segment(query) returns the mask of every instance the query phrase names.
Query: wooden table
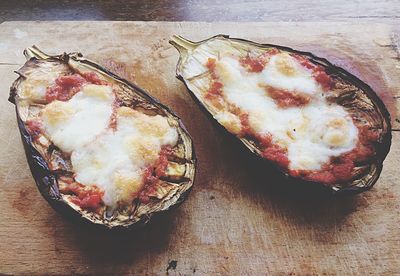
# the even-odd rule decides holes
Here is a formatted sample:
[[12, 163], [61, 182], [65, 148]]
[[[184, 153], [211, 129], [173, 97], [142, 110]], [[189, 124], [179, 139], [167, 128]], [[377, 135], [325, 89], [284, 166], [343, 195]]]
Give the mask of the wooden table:
[[[0, 74], [1, 78], [0, 123], [0, 273], [13, 274], [85, 274], [100, 273], [113, 274], [240, 275], [276, 274], [280, 275], [325, 274], [361, 274], [392, 275], [400, 272], [400, 173], [398, 168], [400, 159], [400, 132], [394, 130], [392, 148], [385, 162], [381, 178], [372, 190], [357, 196], [323, 199], [302, 193], [295, 186], [291, 189], [270, 170], [261, 171], [245, 151], [221, 133], [195, 104], [180, 81], [176, 80], [174, 69], [179, 54], [168, 44], [169, 35], [177, 33], [197, 41], [220, 32], [257, 41], [281, 44], [303, 50], [309, 50], [344, 67], [372, 85], [380, 94], [390, 109], [395, 130], [400, 130], [397, 99], [400, 95], [399, 29], [389, 24], [320, 22], [300, 23], [255, 23], [121, 22], [7, 22], [0, 25]], [[23, 49], [34, 44], [51, 53], [78, 51], [146, 89], [172, 108], [182, 119], [193, 137], [199, 162], [197, 179], [188, 200], [179, 208], [156, 219], [140, 232], [114, 234], [90, 231], [61, 218], [40, 196], [28, 169], [17, 129], [13, 105], [6, 101], [9, 87], [17, 75], [12, 72], [24, 64]]]
[[311, 0], [305, 1], [277, 0], [198, 0], [194, 1], [158, 0], [145, 1], [141, 0], [27, 0], [8, 1], [3, 0], [0, 4], [0, 22], [11, 20], [99, 20], [164, 21], [205, 21], [209, 22], [230, 21], [236, 22], [283, 21], [297, 22], [334, 21], [361, 22], [376, 22], [398, 24], [400, 16], [400, 5], [398, 0], [368, 0], [358, 1], [336, 0]]

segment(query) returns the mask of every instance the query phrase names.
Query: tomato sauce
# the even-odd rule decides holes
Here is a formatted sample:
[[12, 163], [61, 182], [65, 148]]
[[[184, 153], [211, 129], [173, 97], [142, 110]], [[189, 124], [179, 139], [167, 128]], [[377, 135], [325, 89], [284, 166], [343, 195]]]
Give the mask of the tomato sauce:
[[246, 57], [240, 59], [240, 64], [249, 72], [256, 73], [261, 72], [264, 70], [265, 66], [269, 61], [270, 58], [274, 55], [278, 54], [280, 51], [277, 49], [273, 48], [268, 51], [266, 51], [260, 55], [256, 56], [251, 54], [251, 53], [247, 54]]
[[42, 130], [42, 125], [40, 121], [36, 120], [27, 120], [25, 123], [27, 129], [30, 135], [31, 135], [33, 139], [35, 139], [41, 134]]
[[265, 148], [262, 153], [262, 156], [267, 159], [274, 162], [283, 168], [287, 168], [289, 165], [289, 160], [287, 156], [287, 150], [286, 150], [279, 146], [275, 144], [271, 144], [271, 146]]
[[332, 81], [329, 75], [326, 73], [324, 68], [311, 62], [310, 60], [305, 57], [296, 54], [292, 54], [293, 57], [297, 59], [300, 64], [304, 67], [313, 71], [313, 75], [316, 81], [322, 86], [324, 90], [328, 90], [330, 89], [332, 85]]
[[275, 102], [279, 107], [283, 108], [303, 106], [309, 103], [311, 98], [307, 95], [302, 93], [295, 92], [291, 92], [287, 90], [283, 89], [279, 89], [271, 87], [267, 87], [266, 90], [269, 95]]
[[86, 81], [81, 75], [77, 74], [61, 76], [56, 79], [55, 84], [47, 88], [46, 93], [46, 101], [51, 102], [55, 100], [66, 101], [68, 100], [75, 94], [79, 91], [81, 87]]
[[[211, 73], [213, 74], [215, 72], [216, 64], [216, 59], [212, 58], [208, 58], [206, 65], [206, 66]], [[214, 77], [213, 75], [213, 78], [216, 78], [216, 76]]]
[[289, 164], [289, 161], [287, 157], [287, 150], [274, 143], [273, 143], [271, 134], [260, 134], [254, 133], [249, 124], [248, 114], [241, 114], [239, 117], [241, 121], [242, 129], [240, 134], [242, 137], [247, 136], [256, 140], [259, 144], [261, 148], [263, 157], [278, 164], [280, 167], [287, 168]]
[[84, 84], [89, 83], [100, 85], [107, 85], [107, 82], [100, 79], [97, 74], [93, 72], [87, 73], [82, 73], [82, 75], [77, 73], [70, 75], [60, 76], [55, 80], [55, 84], [47, 88], [45, 98], [48, 103], [49, 103], [55, 100], [66, 101], [72, 98], [76, 93], [80, 91], [81, 88]]
[[105, 81], [100, 79], [98, 75], [94, 72], [88, 72], [86, 73], [82, 73], [82, 75], [86, 80], [87, 81], [93, 84], [100, 85], [107, 85], [109, 84]]
[[172, 148], [169, 146], [165, 146], [160, 150], [159, 158], [155, 165], [149, 167], [145, 169], [143, 177], [145, 185], [144, 189], [140, 192], [138, 197], [140, 201], [144, 203], [148, 203], [150, 199], [150, 195], [156, 193], [156, 184], [159, 179], [165, 175], [167, 169], [168, 163], [168, 158], [172, 153]]
[[213, 58], [208, 58], [208, 60], [206, 64], [206, 66], [211, 74], [211, 78], [212, 80], [209, 88], [206, 95], [204, 96], [207, 98], [213, 98], [217, 96], [221, 96], [222, 94], [223, 83], [217, 81], [218, 77], [216, 74], [215, 70], [216, 68], [216, 60]]
[[221, 82], [215, 81], [213, 82], [212, 82], [210, 87], [205, 97], [208, 98], [213, 98], [217, 96], [222, 96], [222, 90], [223, 84]]
[[212, 105], [219, 109], [222, 109], [224, 105], [223, 96], [223, 90], [222, 92], [223, 85], [222, 83], [218, 81], [218, 77], [215, 71], [216, 67], [216, 60], [213, 58], [208, 58], [208, 60], [206, 64], [206, 66], [211, 74], [211, 80], [209, 89], [206, 92], [204, 96]]
[[377, 130], [371, 130], [368, 125], [356, 125], [359, 131], [359, 135], [358, 136], [359, 140], [356, 148], [344, 155], [346, 157], [352, 160], [359, 162], [365, 161], [367, 159], [371, 156], [375, 154], [375, 151], [373, 147], [373, 143], [377, 141], [379, 137], [379, 134]]
[[97, 211], [102, 205], [102, 199], [104, 192], [99, 188], [95, 185], [83, 185], [79, 183], [75, 182], [70, 182], [64, 192], [69, 192], [73, 194], [70, 201], [84, 209], [92, 211]]
[[263, 71], [264, 68], [266, 63], [258, 59], [254, 59], [248, 55], [246, 57], [240, 60], [240, 64], [247, 69], [248, 72], [259, 72]]
[[253, 134], [253, 132], [249, 124], [249, 118], [248, 114], [244, 113], [242, 114], [240, 114], [239, 117], [241, 124], [241, 131], [239, 134], [239, 136], [243, 137], [248, 136], [252, 136]]
[[313, 74], [315, 79], [323, 88], [323, 89], [327, 91], [328, 90], [331, 88], [331, 80], [330, 76], [326, 73], [324, 69], [318, 67], [315, 71], [314, 69], [314, 74]]

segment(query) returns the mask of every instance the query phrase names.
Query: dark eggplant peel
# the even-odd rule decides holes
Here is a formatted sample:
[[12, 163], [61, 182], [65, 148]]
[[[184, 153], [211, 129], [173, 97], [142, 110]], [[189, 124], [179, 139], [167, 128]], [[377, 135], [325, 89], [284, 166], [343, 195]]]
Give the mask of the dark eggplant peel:
[[35, 47], [25, 49], [24, 53], [28, 60], [18, 72], [19, 77], [12, 85], [9, 100], [15, 104], [18, 123], [31, 172], [41, 193], [56, 210], [109, 228], [130, 226], [138, 222], [145, 223], [155, 213], [166, 210], [183, 201], [193, 184], [195, 173], [195, 159], [192, 141], [179, 118], [168, 109], [141, 89], [102, 68], [97, 64], [84, 58], [78, 53], [48, 56]]
[[219, 35], [200, 42], [193, 42], [178, 36], [173, 36], [170, 42], [180, 53], [176, 74], [185, 84], [198, 103], [221, 125], [229, 132], [234, 135], [252, 152], [276, 167], [287, 176], [300, 182], [321, 184], [334, 192], [361, 192], [371, 187], [377, 181], [382, 169], [382, 164], [390, 148], [391, 142], [390, 115], [381, 100], [369, 86], [353, 75], [322, 58], [317, 57], [310, 53], [297, 51], [289, 48], [270, 44], [259, 44], [249, 41]]

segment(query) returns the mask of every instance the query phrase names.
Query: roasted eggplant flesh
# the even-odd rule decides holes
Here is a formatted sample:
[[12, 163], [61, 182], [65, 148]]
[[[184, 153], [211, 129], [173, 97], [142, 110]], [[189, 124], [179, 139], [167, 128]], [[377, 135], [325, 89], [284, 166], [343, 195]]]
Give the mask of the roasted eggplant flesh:
[[105, 70], [93, 62], [85, 59], [79, 54], [65, 54], [57, 56], [48, 56], [33, 46], [24, 51], [29, 61], [18, 71], [19, 77], [11, 87], [10, 100], [16, 105], [17, 117], [27, 157], [31, 170], [39, 189], [45, 198], [56, 208], [66, 208], [71, 212], [91, 222], [111, 228], [117, 226], [128, 227], [140, 221], [145, 222], [155, 213], [166, 210], [182, 201], [193, 184], [195, 171], [195, 158], [191, 139], [181, 122], [171, 111], [137, 87]]
[[267, 44], [260, 44], [240, 39], [234, 39], [220, 35], [200, 42], [193, 42], [178, 36], [173, 36], [170, 43], [176, 47], [181, 54], [177, 67], [177, 75], [185, 84], [194, 97], [217, 122], [234, 135], [252, 152], [276, 167], [287, 176], [305, 182], [319, 183], [333, 191], [360, 191], [370, 188], [377, 180], [382, 169], [382, 163], [388, 153], [391, 141], [390, 116], [381, 100], [371, 88], [353, 75], [310, 53], [302, 52], [285, 47]]

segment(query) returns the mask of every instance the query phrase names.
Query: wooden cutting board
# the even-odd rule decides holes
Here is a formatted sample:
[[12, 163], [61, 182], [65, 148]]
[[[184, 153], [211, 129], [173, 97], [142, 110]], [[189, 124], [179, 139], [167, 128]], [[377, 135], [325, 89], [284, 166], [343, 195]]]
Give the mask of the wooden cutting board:
[[[210, 23], [122, 22], [7, 22], [0, 25], [0, 86], [2, 94], [0, 102], [0, 273], [13, 274], [90, 274], [94, 273], [117, 274], [251, 274], [388, 274], [400, 273], [400, 133], [393, 130], [393, 143], [380, 179], [373, 189], [358, 196], [322, 199], [311, 196], [294, 187], [290, 189], [273, 172], [258, 169], [257, 165], [241, 147], [220, 132], [191, 99], [182, 83], [175, 78], [175, 70], [178, 54], [167, 42], [171, 34], [180, 34], [196, 41], [220, 33], [266, 43], [280, 44], [311, 52], [327, 58], [357, 75], [377, 90], [391, 111], [394, 128], [399, 131], [400, 125], [396, 111], [396, 98], [400, 97], [399, 29], [392, 26], [379, 24], [329, 23]], [[7, 102], [9, 87], [17, 75], [12, 72], [24, 64], [23, 49], [34, 44], [50, 54], [78, 51], [147, 90], [173, 109], [182, 119], [193, 137], [198, 158], [198, 173], [194, 188], [187, 201], [179, 208], [156, 219], [141, 231], [116, 234], [91, 232], [62, 218], [46, 203], [37, 190], [28, 168], [17, 128], [13, 105]]]

